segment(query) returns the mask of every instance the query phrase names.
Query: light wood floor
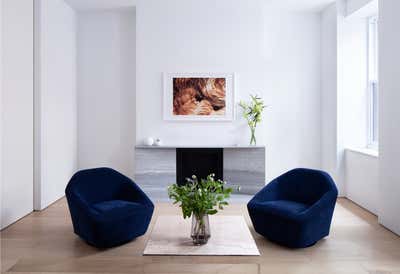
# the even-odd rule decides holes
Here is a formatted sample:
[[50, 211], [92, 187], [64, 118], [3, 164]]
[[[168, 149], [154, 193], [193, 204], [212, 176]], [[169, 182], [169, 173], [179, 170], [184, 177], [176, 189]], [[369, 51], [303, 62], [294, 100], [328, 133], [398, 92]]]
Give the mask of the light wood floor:
[[87, 245], [73, 234], [70, 218], [65, 199], [64, 198], [42, 212], [34, 212], [1, 232], [1, 272], [25, 273], [29, 272], [50, 273], [64, 272], [107, 273], [212, 273], [243, 273], [247, 274], [260, 273], [302, 273], [306, 274], [319, 273], [372, 273], [377, 274], [400, 273], [400, 238], [377, 224], [377, 218], [346, 199], [339, 199], [336, 209], [330, 236], [312, 247], [305, 249], [292, 250], [275, 245], [255, 233], [252, 227], [244, 204], [234, 204], [227, 208], [222, 214], [233, 215], [244, 214], [261, 253], [261, 256], [248, 257], [234, 256], [219, 257], [163, 256], [141, 256], [156, 216], [164, 214], [180, 214], [179, 209], [168, 204], [157, 204], [151, 225], [146, 235], [120, 247], [107, 250], [97, 250]]

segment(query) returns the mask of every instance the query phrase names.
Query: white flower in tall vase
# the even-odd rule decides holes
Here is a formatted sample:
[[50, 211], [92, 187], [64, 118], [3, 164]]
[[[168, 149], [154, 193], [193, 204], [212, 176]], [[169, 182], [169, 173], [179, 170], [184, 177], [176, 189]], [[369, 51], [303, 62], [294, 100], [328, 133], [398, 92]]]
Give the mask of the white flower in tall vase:
[[256, 95], [250, 95], [252, 101], [248, 102], [240, 101], [239, 105], [243, 110], [243, 116], [247, 121], [247, 123], [250, 129], [251, 136], [250, 141], [250, 145], [256, 145], [256, 129], [257, 125], [261, 122], [262, 114], [263, 110], [267, 107], [266, 106], [261, 98]]

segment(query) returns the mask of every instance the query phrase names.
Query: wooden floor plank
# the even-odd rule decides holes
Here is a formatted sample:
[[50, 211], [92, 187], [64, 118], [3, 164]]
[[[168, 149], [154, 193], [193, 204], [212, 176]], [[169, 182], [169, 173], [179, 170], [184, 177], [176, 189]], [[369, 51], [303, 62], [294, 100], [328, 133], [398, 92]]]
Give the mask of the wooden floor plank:
[[272, 273], [276, 274], [285, 273], [328, 273], [373, 273], [377, 274], [400, 273], [400, 238], [377, 223], [377, 218], [348, 200], [339, 198], [334, 216], [330, 236], [320, 241], [316, 245], [306, 249], [290, 249], [273, 244], [255, 232], [252, 226], [244, 204], [233, 204], [220, 214], [227, 215], [243, 215], [262, 255], [258, 257], [228, 256], [146, 256], [142, 255], [156, 216], [166, 214], [180, 214], [180, 208], [162, 202], [156, 205], [155, 213], [147, 233], [133, 241], [120, 247], [104, 250], [99, 250], [88, 245], [73, 234], [71, 221], [65, 199], [63, 199], [41, 212], [34, 212], [1, 232], [1, 272], [20, 273], [133, 273], [178, 273]]

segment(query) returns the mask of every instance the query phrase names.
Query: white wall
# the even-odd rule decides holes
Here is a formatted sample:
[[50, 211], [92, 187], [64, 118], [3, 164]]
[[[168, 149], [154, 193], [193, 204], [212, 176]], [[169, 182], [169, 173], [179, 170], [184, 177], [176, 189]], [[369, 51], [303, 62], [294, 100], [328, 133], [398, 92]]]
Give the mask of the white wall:
[[358, 151], [346, 150], [345, 159], [345, 187], [346, 197], [373, 213], [377, 215], [379, 206], [379, 186], [378, 165], [379, 161], [377, 155], [373, 155], [369, 152], [365, 153]]
[[2, 195], [1, 206], [1, 229], [10, 224], [32, 211], [33, 207], [33, 94], [33, 1], [25, 0], [3, 0], [1, 17], [2, 23], [2, 68], [2, 81], [1, 106], [2, 114], [1, 133], [2, 137], [1, 160], [2, 165], [1, 190]]
[[398, 27], [400, 24], [400, 1], [396, 0], [381, 0], [379, 3], [379, 12], [380, 16], [379, 20], [379, 74], [380, 80], [379, 125], [380, 129], [379, 136], [379, 147], [380, 153], [379, 166], [380, 178], [379, 176], [381, 194], [380, 198], [379, 221], [385, 226], [400, 235], [400, 216], [399, 212], [400, 206], [400, 176], [398, 169], [400, 150], [399, 139], [400, 141], [400, 110], [398, 103], [400, 100], [400, 84], [399, 80], [400, 70], [399, 64], [400, 60], [400, 39]]
[[321, 103], [322, 129], [321, 146], [322, 168], [332, 174], [339, 189], [339, 196], [346, 196], [346, 186], [349, 182], [345, 178], [346, 167], [345, 158], [345, 148], [366, 147], [366, 116], [366, 79], [367, 73], [366, 32], [367, 28], [366, 19], [359, 16], [345, 17], [346, 2], [342, 1], [336, 3], [328, 7], [321, 13], [322, 27], [321, 45], [322, 55], [322, 95]]
[[349, 15], [356, 13], [357, 13], [361, 10], [359, 9], [364, 9], [364, 12], [370, 13], [369, 12], [368, 10], [377, 10], [378, 6], [378, 0], [347, 0], [346, 14]]
[[331, 174], [335, 181], [339, 190], [339, 195], [344, 196], [343, 172], [340, 155], [338, 151], [338, 107], [337, 97], [338, 81], [338, 72], [337, 68], [338, 64], [338, 16], [337, 5], [333, 4], [324, 10], [321, 14], [321, 69], [322, 73], [321, 82], [321, 155], [322, 169]]
[[[2, 219], [3, 211], [3, 198], [2, 200], [3, 192], [2, 186], [3, 178], [3, 155], [3, 120], [3, 52], [2, 48], [3, 48], [2, 44], [3, 30], [3, 4], [2, 0], [0, 0], [0, 16], [1, 14], [0, 21], [0, 229], [2, 228], [1, 219]], [[1, 249], [0, 251], [0, 256], [1, 254]]]
[[36, 23], [36, 51], [35, 112], [35, 209], [42, 209], [63, 196], [66, 185], [77, 168], [77, 99], [76, 76], [76, 19], [75, 12], [62, 0], [44, 1], [35, 1]]
[[320, 18], [318, 14], [310, 13], [291, 13], [257, 0], [250, 2], [233, 0], [211, 1], [182, 0], [164, 1], [148, 0], [139, 3], [137, 10], [137, 96], [136, 101], [137, 143], [140, 144], [148, 136], [161, 138], [165, 144], [196, 145], [218, 145], [249, 144], [249, 131], [245, 122], [238, 113], [235, 121], [231, 123], [212, 123], [202, 122], [192, 123], [164, 122], [162, 115], [162, 72], [236, 72], [236, 103], [241, 99], [248, 99], [250, 93], [259, 93], [270, 107], [265, 111], [264, 120], [257, 130], [258, 144], [267, 144], [267, 173], [269, 178], [274, 177], [286, 170], [297, 166], [320, 167]]
[[368, 17], [377, 12], [372, 9], [375, 1], [347, 1], [347, 13], [346, 17], [339, 17], [338, 22], [338, 88], [337, 92], [338, 96], [338, 110], [339, 114], [338, 125], [342, 148], [346, 149], [344, 165], [344, 170], [345, 176], [343, 181], [346, 197], [375, 214], [378, 214], [378, 199], [379, 195], [378, 186], [378, 152], [366, 149], [367, 145], [367, 94], [368, 90], [367, 81], [367, 75], [368, 71], [367, 62], [367, 50], [368, 38], [367, 31]]
[[78, 23], [78, 136], [78, 158], [80, 169], [104, 166], [108, 166], [116, 169], [129, 176], [133, 176], [134, 164], [135, 126], [135, 10], [124, 11], [85, 12], [79, 14]]

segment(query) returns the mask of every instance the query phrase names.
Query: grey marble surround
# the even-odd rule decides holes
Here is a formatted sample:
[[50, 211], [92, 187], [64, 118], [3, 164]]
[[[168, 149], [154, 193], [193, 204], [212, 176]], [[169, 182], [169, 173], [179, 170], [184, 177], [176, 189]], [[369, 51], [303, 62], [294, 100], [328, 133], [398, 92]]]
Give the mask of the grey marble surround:
[[[265, 146], [227, 146], [223, 147], [224, 180], [231, 186], [241, 186], [240, 193], [247, 194], [253, 194], [260, 190], [265, 184]], [[136, 146], [135, 153], [135, 180], [139, 185], [148, 190], [166, 189], [168, 185], [175, 183], [176, 179], [176, 150], [177, 146]], [[187, 148], [200, 148], [197, 146]], [[203, 148], [210, 148], [209, 146]]]

